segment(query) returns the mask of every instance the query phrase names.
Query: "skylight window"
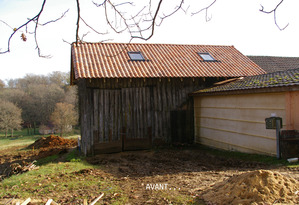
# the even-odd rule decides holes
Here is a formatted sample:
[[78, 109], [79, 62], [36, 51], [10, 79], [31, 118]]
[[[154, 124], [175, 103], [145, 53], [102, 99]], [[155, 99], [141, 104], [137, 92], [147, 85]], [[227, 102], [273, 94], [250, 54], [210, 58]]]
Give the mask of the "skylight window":
[[204, 61], [210, 61], [208, 62], [213, 61], [217, 61], [208, 53], [198, 53], [198, 54], [203, 60]]
[[140, 51], [134, 52], [130, 52], [132, 51], [128, 52], [128, 54], [131, 60], [134, 61], [145, 61], [145, 59]]

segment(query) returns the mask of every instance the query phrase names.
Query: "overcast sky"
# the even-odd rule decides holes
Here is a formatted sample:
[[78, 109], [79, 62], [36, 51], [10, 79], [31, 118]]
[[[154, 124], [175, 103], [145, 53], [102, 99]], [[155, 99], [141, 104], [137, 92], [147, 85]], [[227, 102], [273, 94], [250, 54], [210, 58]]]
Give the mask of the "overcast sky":
[[[299, 57], [299, 14], [298, 10], [299, 0], [287, 0], [278, 8], [276, 16], [278, 24], [282, 27], [289, 24], [285, 30], [281, 31], [275, 26], [273, 14], [266, 14], [259, 12], [262, 4], [266, 10], [272, 10], [279, 1], [269, 0], [218, 0], [208, 11], [208, 16], [212, 19], [206, 23], [205, 12], [192, 16], [191, 13], [197, 11], [210, 4], [214, 0], [190, 1], [186, 0], [183, 7], [187, 12], [180, 11], [174, 15], [164, 20], [160, 27], [156, 27], [154, 36], [147, 43], [194, 44], [217, 45], [233, 45], [241, 52], [246, 55], [283, 56]], [[31, 25], [28, 30], [24, 28], [11, 39], [11, 53], [0, 55], [0, 66], [1, 70], [0, 79], [4, 80], [23, 77], [27, 74], [46, 74], [56, 71], [66, 72], [70, 70], [70, 45], [64, 41], [71, 42], [75, 41], [76, 17], [76, 0], [52, 0], [47, 2], [44, 12], [40, 20], [41, 23], [57, 18], [66, 10], [70, 9], [65, 18], [59, 21], [40, 28], [37, 33], [39, 45], [43, 55], [52, 55], [50, 59], [39, 58], [34, 43], [34, 37], [28, 33], [34, 29]], [[42, 4], [42, 0], [0, 0], [0, 48], [2, 52], [7, 49], [7, 41], [14, 27], [18, 27], [37, 14]], [[97, 30], [106, 33], [107, 27], [100, 9], [95, 7], [90, 0], [81, 1], [82, 17]], [[129, 42], [129, 37], [128, 33], [114, 35], [111, 31], [108, 35], [97, 35], [90, 33], [85, 37], [83, 41], [95, 42], [110, 39], [114, 42]], [[162, 10], [165, 14], [169, 13], [180, 0], [164, 0]], [[23, 42], [20, 37], [23, 32], [27, 37], [27, 41]], [[87, 32], [87, 28], [82, 24], [81, 35]], [[135, 8], [141, 8], [143, 2], [149, 2], [140, 0]], [[94, 0], [99, 3], [103, 1]], [[143, 42], [136, 40], [132, 42]]]

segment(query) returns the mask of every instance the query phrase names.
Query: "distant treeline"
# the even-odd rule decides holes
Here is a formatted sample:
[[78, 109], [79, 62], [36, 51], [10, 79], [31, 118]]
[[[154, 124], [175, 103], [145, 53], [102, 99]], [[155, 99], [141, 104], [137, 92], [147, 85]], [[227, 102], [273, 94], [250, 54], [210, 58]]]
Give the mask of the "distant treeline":
[[[0, 80], [0, 113], [2, 108], [3, 112], [8, 110], [7, 104], [11, 103], [19, 109], [21, 113], [21, 124], [23, 128], [28, 128], [28, 134], [33, 134], [37, 132], [36, 128], [42, 125], [48, 127], [54, 127], [53, 119], [51, 122], [51, 116], [55, 109], [57, 103], [61, 103], [73, 105], [75, 111], [77, 112], [78, 108], [77, 93], [77, 86], [69, 86], [69, 73], [56, 71], [46, 75], [40, 75], [28, 74], [22, 78], [8, 80], [6, 84]], [[0, 118], [0, 130], [15, 129], [19, 127], [14, 127], [3, 127], [3, 124], [9, 120]]]

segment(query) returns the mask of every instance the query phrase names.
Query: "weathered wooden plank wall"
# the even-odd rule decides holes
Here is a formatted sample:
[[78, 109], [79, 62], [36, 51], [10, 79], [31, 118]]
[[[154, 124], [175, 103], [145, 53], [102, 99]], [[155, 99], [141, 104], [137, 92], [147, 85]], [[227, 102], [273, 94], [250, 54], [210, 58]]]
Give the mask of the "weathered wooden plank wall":
[[[104, 148], [103, 142], [108, 148], [110, 143], [112, 149], [120, 150], [127, 146], [123, 144], [130, 142], [130, 139], [150, 139], [154, 144], [169, 143], [172, 141], [171, 134], [171, 111], [178, 110], [188, 110], [185, 121], [193, 127], [193, 113], [192, 98], [188, 94], [204, 87], [207, 83], [211, 84], [215, 80], [210, 80], [206, 82], [201, 78], [188, 78], [184, 79], [178, 78], [176, 79], [94, 79], [88, 80], [84, 79], [80, 80], [79, 87], [79, 93], [81, 108], [81, 121], [82, 143], [84, 154], [93, 154], [95, 150], [99, 151], [98, 147]], [[135, 144], [131, 140], [135, 147], [141, 146], [142, 142]]]

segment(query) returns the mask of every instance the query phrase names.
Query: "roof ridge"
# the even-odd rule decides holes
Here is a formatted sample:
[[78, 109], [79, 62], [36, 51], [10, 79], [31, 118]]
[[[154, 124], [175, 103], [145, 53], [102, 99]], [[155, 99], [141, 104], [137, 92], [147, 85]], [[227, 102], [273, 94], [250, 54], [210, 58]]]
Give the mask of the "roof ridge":
[[298, 58], [299, 60], [299, 55], [298, 57], [290, 56], [273, 56], [259, 55], [245, 55], [248, 57], [255, 57], [270, 58]]
[[[234, 45], [218, 45], [202, 44], [183, 44], [173, 43], [175, 44], [169, 43], [140, 43], [136, 42], [138, 43], [131, 42], [127, 43], [117, 42], [78, 42], [78, 44], [118, 44], [122, 45], [127, 44], [137, 45], [135, 44], [142, 45], [174, 45], [174, 46], [176, 45], [181, 46], [179, 45], [184, 46], [203, 46], [220, 47], [234, 47]], [[77, 44], [77, 42], [72, 42], [71, 45]]]

